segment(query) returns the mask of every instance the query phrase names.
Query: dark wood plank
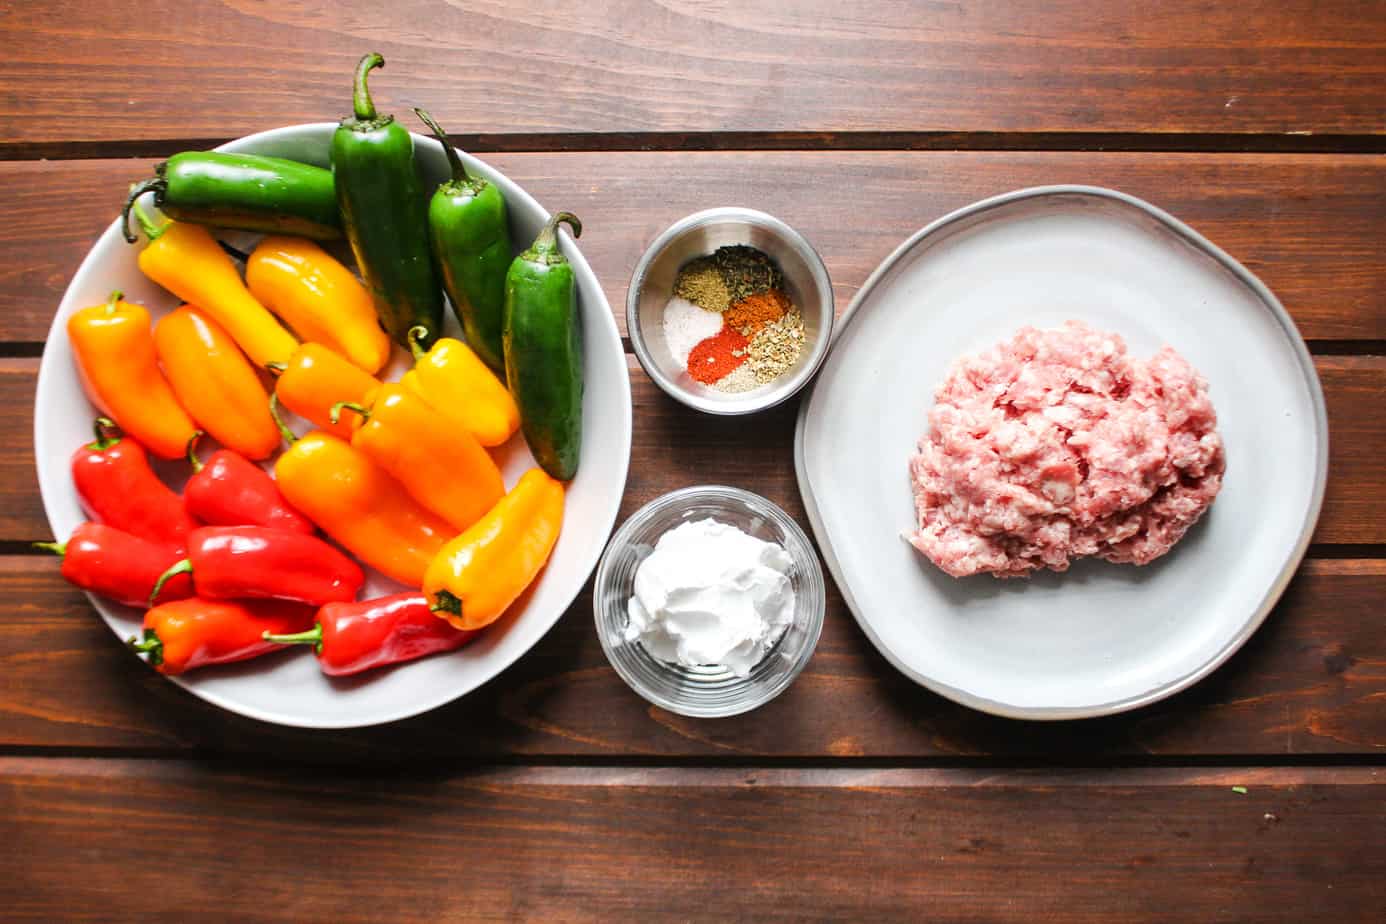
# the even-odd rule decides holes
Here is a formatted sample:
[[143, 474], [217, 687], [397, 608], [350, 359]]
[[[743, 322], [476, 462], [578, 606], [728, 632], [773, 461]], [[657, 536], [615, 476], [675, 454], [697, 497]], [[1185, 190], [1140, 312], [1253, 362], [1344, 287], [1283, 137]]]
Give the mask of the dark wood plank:
[[585, 592], [551, 633], [504, 675], [462, 700], [422, 717], [382, 728], [330, 733], [277, 728], [222, 713], [162, 679], [127, 653], [94, 614], [83, 596], [63, 583], [50, 559], [9, 556], [0, 564], [0, 748], [121, 749], [120, 753], [227, 753], [350, 766], [538, 756], [705, 758], [986, 758], [1087, 763], [1132, 758], [1222, 755], [1380, 754], [1386, 746], [1386, 637], [1379, 618], [1386, 593], [1386, 561], [1307, 561], [1279, 607], [1245, 649], [1211, 678], [1169, 701], [1128, 715], [1078, 723], [1023, 723], [992, 718], [945, 701], [899, 675], [865, 639], [835, 591], [830, 592], [825, 628], [816, 655], [794, 686], [776, 701], [734, 721], [693, 721], [650, 707], [628, 690], [606, 663], [592, 627], [590, 592]]
[[1163, 3], [1157, 11], [1066, 0], [1039, 5], [996, 0], [962, 4], [933, 2], [661, 5], [647, 0], [607, 0], [584, 4], [454, 4], [434, 0], [303, 2], [276, 5], [150, 0], [135, 17], [125, 3], [87, 3], [76, 20], [65, 5], [19, 0], [0, 21], [0, 38], [11, 51], [0, 66], [0, 141], [12, 143], [232, 137], [281, 124], [338, 119], [349, 111], [351, 72], [361, 53], [378, 49], [390, 64], [372, 83], [376, 99], [385, 112], [425, 105], [457, 133], [761, 131], [1036, 131], [1383, 133], [1380, 88], [1386, 81], [1386, 14], [1372, 0], [1257, 0], [1247, 4]]
[[[797, 401], [750, 421], [702, 416], [667, 398], [644, 374], [633, 357], [627, 355], [636, 421], [626, 499], [627, 510], [678, 486], [715, 481], [741, 485], [770, 497], [805, 522], [790, 455]], [[1386, 419], [1375, 408], [1386, 389], [1386, 357], [1319, 357], [1316, 361], [1328, 401], [1330, 413], [1330, 474], [1327, 501], [1315, 535], [1317, 543], [1386, 543], [1386, 520], [1379, 515], [1379, 501], [1386, 484]], [[0, 357], [0, 418], [11, 438], [0, 446], [0, 541], [32, 541], [49, 538], [34, 470], [32, 442], [33, 398], [38, 359]], [[679, 453], [668, 453], [668, 446], [680, 446]]]
[[832, 772], [555, 770], [437, 771], [391, 778], [333, 778], [302, 771], [269, 774], [163, 761], [0, 760], [0, 816], [5, 819], [0, 855], [9, 871], [0, 888], [9, 920], [91, 920], [216, 917], [252, 921], [305, 920], [357, 921], [518, 920], [858, 919], [979, 921], [1369, 920], [1386, 900], [1386, 781], [1378, 770], [1181, 771], [1055, 775], [937, 771]]
[[[872, 269], [905, 237], [933, 219], [978, 198], [1025, 186], [1070, 182], [1112, 186], [1148, 199], [1189, 222], [1261, 276], [1280, 296], [1307, 338], [1386, 340], [1386, 256], [1380, 246], [1380, 217], [1386, 207], [1386, 156], [1048, 153], [859, 152], [627, 153], [597, 154], [498, 154], [488, 158], [551, 208], [570, 208], [584, 218], [583, 249], [600, 277], [622, 328], [627, 281], [644, 247], [668, 224], [691, 211], [715, 205], [742, 204], [773, 212], [801, 229], [820, 250], [834, 281], [839, 309], [843, 309]], [[0, 231], [0, 342], [42, 341], [66, 285], [95, 238], [114, 217], [128, 183], [148, 173], [152, 160], [0, 163], [0, 199], [7, 204], [7, 219]]]

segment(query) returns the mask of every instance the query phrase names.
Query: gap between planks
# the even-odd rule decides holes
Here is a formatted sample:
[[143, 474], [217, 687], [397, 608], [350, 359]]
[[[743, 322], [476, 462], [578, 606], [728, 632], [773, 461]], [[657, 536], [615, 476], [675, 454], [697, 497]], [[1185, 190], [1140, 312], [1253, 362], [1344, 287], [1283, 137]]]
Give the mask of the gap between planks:
[[[1361, 767], [1261, 766], [1134, 768], [1053, 768], [1038, 770], [1008, 767], [984, 768], [921, 768], [894, 766], [875, 768], [778, 768], [769, 766], [717, 767], [656, 766], [648, 767], [579, 765], [556, 767], [522, 765], [467, 768], [453, 774], [445, 765], [417, 774], [417, 779], [435, 779], [443, 775], [468, 785], [493, 786], [787, 788], [947, 788], [1182, 787], [1275, 787], [1317, 785], [1386, 786], [1386, 766]], [[111, 759], [0, 757], [0, 777], [11, 780], [31, 776], [80, 778], [206, 779], [209, 773], [236, 774], [236, 767], [209, 766], [205, 759]], [[243, 770], [263, 783], [313, 786], [378, 777], [378, 769], [325, 773], [317, 767], [309, 777], [292, 767], [267, 768], [263, 763], [245, 764]], [[407, 773], [395, 777], [399, 783], [411, 778]]]
[[[646, 151], [870, 151], [1043, 152], [1048, 151], [1174, 153], [1386, 154], [1386, 134], [1316, 134], [1308, 132], [1258, 133], [1061, 132], [805, 131], [763, 132], [733, 131], [701, 131], [697, 132], [525, 133], [485, 134], [451, 133], [452, 143], [472, 153], [590, 153]], [[0, 143], [0, 161], [129, 157], [162, 157], [186, 150], [207, 150], [234, 139], [218, 137], [106, 141], [83, 140]]]

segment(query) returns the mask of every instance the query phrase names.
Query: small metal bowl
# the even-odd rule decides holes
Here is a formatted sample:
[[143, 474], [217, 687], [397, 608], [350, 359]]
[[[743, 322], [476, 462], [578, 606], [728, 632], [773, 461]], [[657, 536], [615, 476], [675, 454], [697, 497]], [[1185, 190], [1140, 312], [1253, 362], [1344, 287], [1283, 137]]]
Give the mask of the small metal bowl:
[[[813, 377], [827, 354], [834, 317], [834, 301], [830, 278], [820, 257], [804, 237], [783, 222], [763, 212], [739, 207], [721, 207], [693, 213], [673, 224], [653, 241], [635, 268], [627, 295], [627, 327], [636, 356], [649, 377], [672, 398], [697, 410], [716, 415], [743, 415], [774, 407], [794, 395]], [[796, 366], [774, 381], [742, 393], [725, 393], [697, 381], [676, 361], [664, 338], [663, 314], [680, 268], [693, 258], [713, 254], [721, 245], [747, 244], [769, 255], [784, 272], [786, 292], [803, 317], [806, 346]]]

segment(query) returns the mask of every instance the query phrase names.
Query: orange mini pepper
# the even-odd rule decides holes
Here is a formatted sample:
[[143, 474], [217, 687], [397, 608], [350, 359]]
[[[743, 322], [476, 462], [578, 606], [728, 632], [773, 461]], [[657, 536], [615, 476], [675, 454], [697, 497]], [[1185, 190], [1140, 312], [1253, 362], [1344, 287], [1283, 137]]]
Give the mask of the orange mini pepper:
[[483, 446], [492, 447], [505, 443], [520, 427], [519, 408], [505, 385], [466, 343], [450, 338], [440, 338], [426, 353], [419, 347], [415, 337], [416, 328], [410, 330], [410, 342], [416, 362], [414, 367], [401, 378], [400, 383], [420, 396], [439, 413], [459, 427], [469, 430]]
[[283, 649], [264, 639], [265, 634], [293, 633], [307, 629], [315, 623], [316, 607], [277, 600], [210, 600], [193, 597], [163, 604], [147, 610], [144, 616], [142, 637], [128, 639], [127, 646], [134, 652], [146, 655], [149, 664], [165, 675], [177, 675], [198, 667], [246, 660]]
[[332, 421], [333, 406], [344, 402], [368, 405], [382, 383], [326, 347], [315, 343], [305, 343], [284, 363], [271, 365], [271, 370], [278, 373], [275, 392], [278, 402], [299, 416], [308, 420], [320, 429], [347, 441], [355, 430], [351, 420]]
[[347, 409], [356, 415], [352, 445], [373, 460], [398, 481], [415, 500], [462, 532], [483, 516], [505, 493], [502, 474], [488, 453], [467, 430], [439, 422], [437, 412], [420, 397], [398, 383], [388, 383], [379, 388], [370, 407], [346, 402], [334, 409], [334, 416]]
[[427, 569], [422, 588], [434, 612], [459, 629], [479, 629], [497, 620], [532, 582], [549, 557], [560, 532], [564, 509], [564, 486], [537, 467], [527, 472], [516, 485], [488, 514], [462, 534], [449, 541]]
[[419, 587], [429, 564], [455, 532], [447, 522], [419, 505], [385, 470], [347, 442], [317, 430], [294, 442], [275, 463], [276, 484], [287, 501], [363, 562], [408, 586]]
[[136, 203], [134, 210], [137, 220], [150, 242], [139, 254], [138, 265], [145, 275], [186, 302], [194, 304], [222, 325], [257, 366], [286, 361], [297, 346], [297, 341], [246, 288], [235, 265], [204, 226], [170, 221], [159, 227]]
[[154, 328], [154, 341], [159, 360], [175, 393], [200, 427], [226, 447], [248, 458], [258, 460], [269, 457], [280, 445], [280, 434], [269, 412], [268, 395], [258, 375], [231, 338], [221, 326], [192, 306], [184, 305], [159, 320]]
[[197, 429], [160, 371], [150, 327], [150, 314], [144, 307], [124, 301], [121, 292], [115, 290], [105, 304], [83, 308], [69, 318], [66, 327], [80, 377], [88, 395], [104, 415], [114, 418], [123, 430], [156, 455], [166, 459], [182, 458]]
[[379, 323], [373, 298], [350, 270], [315, 243], [306, 239], [271, 235], [258, 244], [246, 262], [246, 283], [253, 296], [282, 319], [303, 339], [325, 345], [368, 373], [377, 373], [389, 358], [393, 344]]

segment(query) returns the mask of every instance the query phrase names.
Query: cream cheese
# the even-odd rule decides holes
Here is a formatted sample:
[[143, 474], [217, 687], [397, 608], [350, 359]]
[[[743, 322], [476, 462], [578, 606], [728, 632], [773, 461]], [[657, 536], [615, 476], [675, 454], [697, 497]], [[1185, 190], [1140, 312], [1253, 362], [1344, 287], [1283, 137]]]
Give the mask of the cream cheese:
[[724, 666], [738, 676], [746, 676], [792, 623], [796, 596], [788, 575], [793, 561], [781, 546], [750, 536], [734, 526], [710, 519], [685, 522], [663, 534], [636, 570], [625, 635], [627, 642], [639, 641], [655, 658], [687, 667], [702, 665]]

